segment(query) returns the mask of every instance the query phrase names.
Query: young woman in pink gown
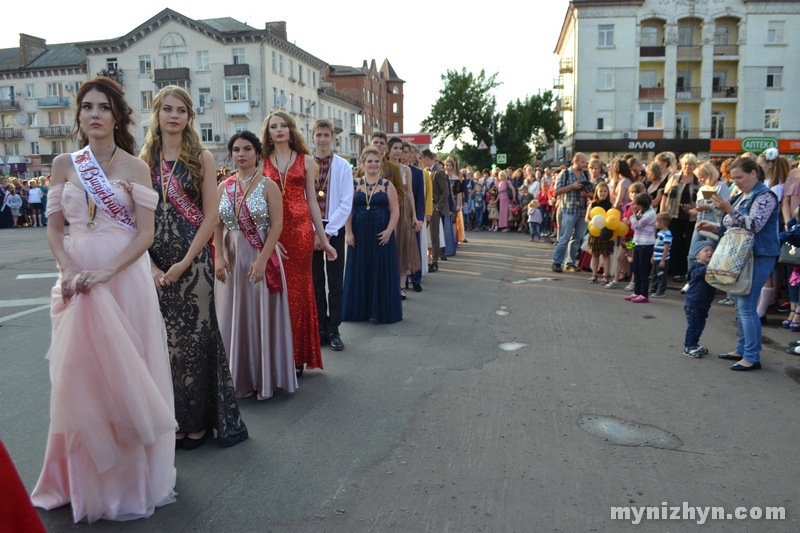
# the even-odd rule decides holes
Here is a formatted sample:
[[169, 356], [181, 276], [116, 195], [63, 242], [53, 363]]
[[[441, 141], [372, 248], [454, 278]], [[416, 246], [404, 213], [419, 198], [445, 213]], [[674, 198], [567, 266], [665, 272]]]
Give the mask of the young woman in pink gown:
[[[131, 109], [125, 101], [118, 83], [100, 76], [82, 85], [77, 96], [81, 151], [54, 159], [48, 209], [48, 240], [59, 267], [59, 278], [52, 292], [52, 343], [48, 355], [52, 385], [49, 435], [43, 470], [31, 497], [35, 506], [50, 509], [71, 503], [74, 521], [128, 520], [152, 515], [156, 507], [175, 501], [174, 435], [176, 426], [166, 336], [146, 252], [154, 236], [154, 210], [158, 198], [150, 186], [149, 168], [132, 154], [135, 142], [129, 131]], [[70, 222], [69, 236], [63, 235], [66, 221]]]

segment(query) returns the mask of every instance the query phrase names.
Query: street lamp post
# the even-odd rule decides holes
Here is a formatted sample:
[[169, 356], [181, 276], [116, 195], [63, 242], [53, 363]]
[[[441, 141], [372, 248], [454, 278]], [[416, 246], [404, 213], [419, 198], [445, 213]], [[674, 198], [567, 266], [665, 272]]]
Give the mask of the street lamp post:
[[496, 164], [496, 160], [497, 148], [495, 141], [495, 113], [496, 101], [494, 97], [493, 98], [491, 110], [491, 127], [492, 143], [490, 149], [490, 153], [492, 157], [492, 161], [493, 165]]
[[312, 109], [315, 105], [317, 101], [311, 101], [309, 105], [307, 103], [305, 112], [306, 118], [306, 136], [308, 140], [312, 145], [315, 150], [315, 146], [313, 146], [313, 140], [311, 137], [309, 129], [309, 117]]

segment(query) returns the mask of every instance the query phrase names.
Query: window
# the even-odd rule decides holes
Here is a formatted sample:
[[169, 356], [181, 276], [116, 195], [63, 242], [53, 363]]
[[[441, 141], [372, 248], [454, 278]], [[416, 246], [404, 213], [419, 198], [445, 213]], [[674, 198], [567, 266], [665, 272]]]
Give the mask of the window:
[[49, 126], [65, 125], [65, 116], [63, 111], [53, 111], [48, 112]]
[[273, 106], [278, 106], [278, 89], [275, 87], [273, 87]]
[[196, 53], [197, 67], [197, 71], [209, 71], [210, 67], [209, 52], [207, 51], [199, 51]]
[[399, 94], [399, 90], [397, 86], [396, 86], [392, 88], [392, 93], [395, 94]]
[[394, 122], [393, 125], [393, 133], [399, 133], [400, 131], [398, 122]]
[[14, 126], [14, 116], [12, 115], [2, 115], [0, 118], [0, 125], [2, 125], [2, 128], [13, 128]]
[[185, 53], [171, 53], [169, 54], [161, 54], [161, 68], [165, 69], [172, 68], [185, 68]]
[[657, 103], [659, 104], [640, 104], [639, 109], [639, 129], [663, 129], [663, 104]]
[[37, 142], [30, 142], [30, 154], [33, 155], [38, 155], [40, 154], [39, 147], [39, 143]]
[[613, 78], [614, 70], [610, 68], [599, 68], [597, 72], [598, 73], [597, 82], [597, 90], [606, 90], [613, 89]]
[[118, 61], [116, 57], [112, 58], [107, 58], [106, 61], [106, 69], [110, 71], [115, 71], [119, 68], [118, 63]]
[[278, 100], [278, 104], [280, 107], [285, 109], [286, 99], [285, 95], [285, 91], [281, 89], [280, 94]]
[[141, 110], [147, 110], [151, 109], [153, 96], [152, 91], [141, 91]]
[[653, 47], [658, 46], [658, 28], [653, 26], [643, 26], [641, 32], [641, 46], [646, 47]]
[[294, 113], [296, 112], [295, 107], [295, 102], [294, 93], [290, 93], [290, 99], [289, 97], [290, 107], [290, 112]]
[[769, 130], [776, 130], [780, 129], [780, 109], [765, 109], [765, 118], [764, 129]]
[[680, 139], [686, 139], [691, 137], [691, 111], [681, 110], [683, 111], [677, 111], [676, 116], [676, 137]]
[[727, 80], [727, 71], [721, 70], [714, 70], [712, 80], [712, 90], [715, 92], [723, 90], [728, 87]]
[[57, 82], [53, 83], [47, 83], [47, 97], [59, 97], [63, 95], [63, 88], [61, 82]]
[[182, 79], [184, 80], [166, 80], [154, 82], [155, 86], [159, 90], [169, 85], [175, 85], [180, 87], [189, 92], [189, 80]]
[[393, 113], [398, 113], [399, 111], [399, 104], [396, 102], [395, 101], [392, 105], [392, 109]]
[[139, 75], [147, 75], [151, 74], [152, 70], [152, 61], [150, 55], [139, 55]]
[[683, 25], [678, 26], [678, 46], [688, 46], [693, 45], [694, 30], [691, 26]]
[[711, 122], [711, 139], [722, 139], [726, 138], [725, 130], [726, 116], [726, 112], [724, 111], [714, 110], [716, 111], [712, 111]]
[[244, 131], [248, 129], [248, 124], [245, 120], [240, 122], [235, 122], [234, 124], [234, 128], [236, 133]]
[[599, 110], [597, 116], [597, 131], [612, 131], [612, 111], [608, 110]]
[[226, 102], [249, 100], [249, 77], [241, 77], [237, 78], [224, 78], [224, 97]]
[[20, 155], [19, 152], [19, 147], [18, 143], [4, 143], [5, 156], [16, 156]]
[[692, 72], [688, 70], [677, 70], [677, 86], [679, 93], [681, 89], [687, 89], [687, 90], [691, 87], [692, 79]]
[[67, 145], [65, 140], [58, 140], [56, 141], [51, 141], [51, 153], [56, 154], [67, 153]]
[[26, 97], [29, 98], [35, 98], [36, 96], [35, 85], [33, 84], [27, 84], [26, 87]]
[[729, 27], [724, 25], [718, 25], [715, 27], [714, 42], [715, 45], [729, 45]]
[[599, 25], [598, 42], [598, 47], [612, 47], [614, 44], [614, 25], [612, 24], [610, 25]]
[[[654, 70], [642, 70], [640, 75], [641, 77], [640, 84], [642, 88], [653, 88], [657, 86], [657, 72]], [[602, 88], [599, 84], [599, 79], [598, 82], [598, 89]]]
[[768, 25], [767, 40], [767, 44], [782, 44], [784, 41], [783, 37], [784, 35], [784, 21], [769, 21]]
[[301, 84], [305, 83], [304, 80], [303, 72], [304, 70], [302, 65], [298, 65], [298, 77], [299, 81]]
[[277, 55], [276, 51], [272, 51], [272, 71], [273, 73], [277, 73]]
[[766, 87], [771, 88], [777, 88], [782, 87], [782, 81], [783, 67], [767, 67], [767, 76]]
[[245, 64], [245, 48], [232, 48], [232, 54], [233, 64]]
[[279, 73], [282, 77], [284, 74], [284, 57], [281, 53], [281, 55], [279, 55]]
[[198, 105], [201, 107], [210, 107], [212, 103], [211, 92], [211, 88], [204, 87], [198, 89]]
[[313, 82], [312, 84], [316, 89], [317, 85], [317, 76], [316, 72], [312, 72], [312, 76]]
[[294, 61], [291, 59], [289, 59], [289, 77], [290, 79], [294, 79]]
[[300, 114], [305, 114], [306, 111], [304, 107], [304, 101], [303, 97], [299, 97], [299, 110]]
[[27, 123], [28, 127], [33, 128], [38, 127], [37, 113], [27, 113]]
[[200, 126], [201, 138], [202, 142], [213, 142], [213, 132], [211, 123], [201, 123]]

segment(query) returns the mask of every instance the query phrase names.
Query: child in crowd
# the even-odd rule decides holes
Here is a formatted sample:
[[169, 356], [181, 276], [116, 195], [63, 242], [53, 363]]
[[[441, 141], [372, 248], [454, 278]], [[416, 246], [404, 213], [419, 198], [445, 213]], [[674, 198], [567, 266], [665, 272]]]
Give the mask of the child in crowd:
[[[790, 305], [790, 313], [787, 319], [782, 322], [782, 327], [796, 332], [800, 332], [800, 265], [785, 265], [791, 268], [791, 272], [788, 282], [788, 293]], [[797, 248], [800, 244], [800, 206], [794, 210], [793, 217], [786, 224], [787, 231], [779, 232], [779, 239], [782, 244], [786, 243], [796, 247], [796, 254], [800, 252]]]
[[635, 284], [633, 293], [624, 298], [635, 303], [649, 303], [648, 290], [650, 267], [654, 251], [656, 214], [652, 206], [652, 198], [645, 192], [636, 194], [633, 199], [634, 213], [632, 217], [624, 220], [634, 231], [633, 241], [635, 246], [634, 251], [633, 270], [632, 274]]
[[475, 219], [475, 228], [478, 232], [483, 230], [483, 220], [485, 208], [485, 201], [483, 191], [483, 187], [477, 182], [470, 196], [471, 207], [470, 207]]
[[687, 279], [689, 286], [685, 294], [685, 300], [684, 309], [686, 314], [687, 322], [683, 354], [689, 357], [700, 358], [709, 351], [698, 343], [703, 332], [710, 308], [715, 295], [716, 289], [705, 281], [706, 269], [714, 250], [713, 245], [706, 240], [695, 243], [690, 250], [690, 256], [696, 260], [690, 265]]
[[669, 229], [669, 225], [672, 219], [671, 215], [666, 212], [661, 212], [656, 215], [656, 237], [652, 262], [652, 274], [650, 282], [653, 288], [652, 298], [664, 298], [666, 294], [667, 273], [669, 268], [670, 250], [673, 237]]
[[539, 242], [545, 242], [541, 234], [540, 230], [542, 219], [542, 213], [539, 207], [539, 202], [535, 199], [529, 202], [528, 207], [528, 220], [530, 231], [530, 240], [532, 243], [535, 239]]
[[498, 204], [497, 189], [493, 188], [490, 192], [490, 199], [488, 203], [488, 214], [490, 222], [490, 231], [498, 231], [498, 223], [499, 215]]
[[[592, 275], [589, 279], [589, 283], [597, 283], [597, 275], [601, 259], [603, 267], [603, 277], [600, 283], [608, 284], [609, 280], [610, 264], [614, 249], [614, 239], [604, 241], [599, 237], [595, 237], [590, 234], [588, 240], [588, 249], [592, 256], [591, 263]], [[610, 199], [610, 190], [608, 186], [605, 182], [599, 182], [596, 187], [594, 193], [593, 201], [587, 210], [586, 218], [587, 224], [591, 218], [590, 213], [596, 207], [601, 207], [607, 211], [612, 208], [612, 203]]]
[[21, 227], [18, 223], [19, 218], [22, 205], [22, 199], [13, 186], [8, 191], [8, 197], [6, 201], [6, 205], [11, 209], [13, 220], [14, 225], [13, 226], [14, 228]]
[[[629, 265], [633, 260], [633, 230], [631, 227], [628, 236], [616, 238], [617, 254], [615, 268], [615, 277], [604, 287], [610, 289], [617, 288], [618, 282], [622, 282], [627, 273], [628, 275]], [[629, 201], [622, 212], [622, 220], [624, 221], [633, 217], [634, 213], [634, 205], [633, 200], [637, 194], [646, 193], [646, 187], [640, 182], [635, 182], [628, 188]], [[624, 289], [626, 292], [633, 291], [635, 286], [633, 273], [631, 273], [631, 278], [630, 282]]]

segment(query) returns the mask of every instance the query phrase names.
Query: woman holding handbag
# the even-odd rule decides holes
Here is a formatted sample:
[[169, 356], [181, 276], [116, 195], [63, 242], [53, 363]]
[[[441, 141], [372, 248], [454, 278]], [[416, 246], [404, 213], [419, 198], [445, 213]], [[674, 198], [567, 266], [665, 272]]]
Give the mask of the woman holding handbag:
[[722, 237], [728, 228], [745, 227], [753, 232], [752, 257], [752, 279], [749, 294], [735, 296], [738, 313], [737, 317], [739, 338], [735, 351], [719, 354], [719, 358], [737, 362], [729, 368], [738, 371], [760, 370], [761, 334], [761, 324], [757, 311], [757, 302], [764, 284], [774, 268], [781, 251], [778, 235], [778, 222], [779, 204], [776, 196], [764, 183], [764, 172], [754, 160], [746, 158], [739, 158], [732, 163], [730, 169], [731, 176], [741, 192], [728, 202], [715, 194], [712, 198], [715, 207], [726, 213], [720, 225], [705, 221], [698, 223], [698, 230], [715, 232]]

